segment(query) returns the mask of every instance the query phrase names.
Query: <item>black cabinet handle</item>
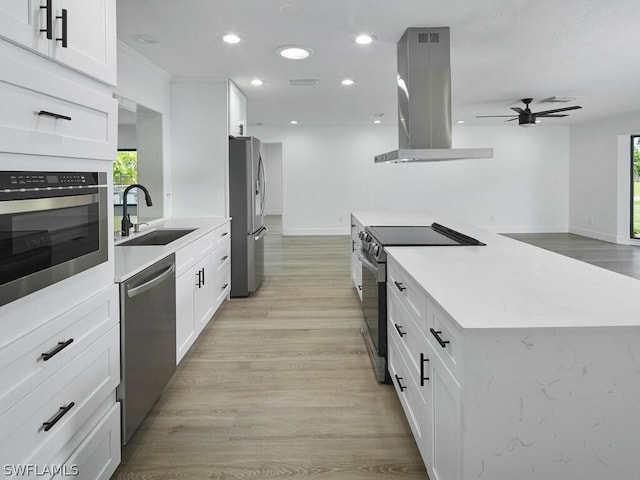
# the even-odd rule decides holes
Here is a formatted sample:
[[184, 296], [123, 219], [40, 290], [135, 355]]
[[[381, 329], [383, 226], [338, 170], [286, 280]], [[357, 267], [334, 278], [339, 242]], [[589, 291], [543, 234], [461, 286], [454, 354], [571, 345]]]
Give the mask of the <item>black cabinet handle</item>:
[[46, 32], [46, 38], [52, 41], [53, 37], [53, 15], [52, 0], [46, 0], [46, 6], [40, 6], [40, 9], [46, 9], [46, 24], [45, 29], [40, 29], [40, 32]]
[[420, 385], [424, 387], [424, 382], [429, 380], [428, 376], [425, 377], [425, 362], [429, 362], [429, 359], [424, 357], [424, 353], [420, 353]]
[[59, 411], [53, 419], [49, 421], [42, 424], [46, 433], [65, 415], [74, 407], [75, 403], [71, 402], [66, 406], [60, 407]]
[[68, 44], [67, 25], [67, 10], [62, 8], [61, 12], [61, 16], [56, 16], [57, 19], [61, 19], [62, 27], [62, 37], [60, 38], [56, 38], [57, 41], [61, 41], [62, 42], [62, 46], [63, 48], [67, 48]]
[[199, 289], [202, 286], [201, 281], [201, 271], [198, 271], [197, 274], [197, 283], [196, 285]]
[[69, 116], [67, 116], [47, 111], [42, 110], [38, 112], [37, 113], [38, 116], [48, 116], [57, 119], [58, 119], [70, 121], [73, 119]]
[[222, 257], [221, 260], [223, 262], [230, 257], [227, 255], [226, 255]]
[[406, 335], [406, 334], [407, 333], [401, 330], [402, 326], [400, 326], [394, 323], [394, 325], [397, 331], [401, 338], [402, 337]]
[[352, 253], [355, 252], [355, 240], [352, 240]]
[[432, 328], [429, 329], [432, 334], [436, 339], [442, 348], [446, 348], [446, 344], [450, 343], [451, 342], [447, 340], [443, 340], [439, 335], [443, 332], [441, 331], [436, 331]]
[[221, 290], [223, 290], [227, 288], [229, 284], [227, 283], [225, 283], [221, 288]]
[[407, 288], [402, 286], [404, 285], [400, 282], [394, 281], [395, 284], [397, 288], [401, 291], [403, 291], [407, 289]]
[[204, 266], [201, 270], [202, 278], [202, 284], [204, 287], [205, 283], [205, 269]]
[[74, 339], [72, 338], [64, 342], [58, 342], [58, 344], [51, 350], [45, 353], [42, 353], [41, 356], [43, 361], [47, 361], [57, 354], [72, 343], [73, 343]]
[[403, 392], [407, 387], [402, 385], [401, 382], [401, 381], [403, 378], [404, 377], [400, 377], [396, 374], [394, 374], [396, 381], [401, 392]]
[[220, 235], [223, 237], [228, 235], [228, 232], [224, 232]]

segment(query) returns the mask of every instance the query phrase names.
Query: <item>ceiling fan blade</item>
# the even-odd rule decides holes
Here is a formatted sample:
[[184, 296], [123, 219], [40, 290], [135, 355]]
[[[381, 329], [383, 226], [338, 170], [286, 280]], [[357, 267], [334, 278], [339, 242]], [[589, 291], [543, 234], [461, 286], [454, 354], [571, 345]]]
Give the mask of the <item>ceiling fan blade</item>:
[[516, 113], [522, 114], [526, 113], [522, 108], [518, 107], [511, 107], [512, 110], [518, 112]]
[[566, 114], [536, 114], [536, 117], [551, 118], [557, 118], [569, 116]]
[[507, 117], [511, 117], [518, 118], [518, 115], [485, 115], [481, 116], [476, 116], [476, 118], [490, 118]]
[[580, 106], [574, 106], [570, 107], [566, 107], [557, 109], [549, 110], [538, 112], [534, 112], [535, 116], [550, 114], [550, 113], [554, 113], [566, 111], [579, 109], [583, 108]]

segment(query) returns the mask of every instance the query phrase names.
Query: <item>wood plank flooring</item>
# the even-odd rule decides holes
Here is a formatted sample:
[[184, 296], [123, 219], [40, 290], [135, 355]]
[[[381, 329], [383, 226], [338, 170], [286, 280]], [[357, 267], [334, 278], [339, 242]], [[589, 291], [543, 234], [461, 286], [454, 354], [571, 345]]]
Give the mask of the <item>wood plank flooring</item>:
[[598, 266], [633, 278], [640, 279], [640, 247], [636, 246], [622, 245], [615, 244], [568, 233], [526, 233], [524, 234], [502, 234], [511, 238]]
[[393, 387], [379, 384], [374, 377], [360, 332], [361, 313], [358, 299], [350, 284], [350, 237], [282, 237], [279, 217], [269, 217], [267, 222], [265, 281], [260, 290], [249, 299], [231, 299], [217, 314], [183, 361], [161, 398], [123, 453], [123, 462], [112, 478], [117, 480], [276, 479], [306, 479], [365, 480], [386, 479], [427, 480], [427, 474]]

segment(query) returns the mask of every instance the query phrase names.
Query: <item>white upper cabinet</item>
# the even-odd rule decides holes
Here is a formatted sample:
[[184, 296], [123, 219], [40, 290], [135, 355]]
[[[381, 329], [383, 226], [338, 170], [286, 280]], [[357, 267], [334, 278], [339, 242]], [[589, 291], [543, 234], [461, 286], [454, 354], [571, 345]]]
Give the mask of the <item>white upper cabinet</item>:
[[49, 57], [71, 68], [110, 85], [115, 85], [117, 80], [116, 61], [116, 0], [4, 0], [0, 5], [0, 37]]
[[246, 98], [244, 95], [233, 82], [229, 81], [228, 83], [229, 87], [228, 98], [229, 125], [228, 127], [229, 135], [234, 136], [248, 136], [246, 125]]

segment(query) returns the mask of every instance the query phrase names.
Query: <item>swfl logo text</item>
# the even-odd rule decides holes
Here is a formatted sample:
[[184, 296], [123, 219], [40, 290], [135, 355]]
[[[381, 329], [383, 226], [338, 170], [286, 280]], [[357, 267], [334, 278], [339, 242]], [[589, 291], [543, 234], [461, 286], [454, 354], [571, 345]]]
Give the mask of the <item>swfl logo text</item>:
[[78, 466], [74, 464], [69, 465], [63, 464], [40, 465], [32, 464], [5, 464], [3, 468], [5, 476], [45, 476], [50, 477], [54, 475], [67, 476], [77, 476], [79, 472]]

